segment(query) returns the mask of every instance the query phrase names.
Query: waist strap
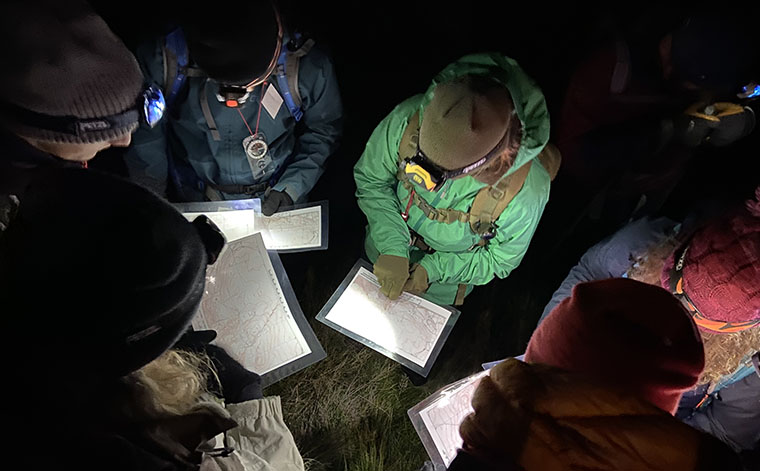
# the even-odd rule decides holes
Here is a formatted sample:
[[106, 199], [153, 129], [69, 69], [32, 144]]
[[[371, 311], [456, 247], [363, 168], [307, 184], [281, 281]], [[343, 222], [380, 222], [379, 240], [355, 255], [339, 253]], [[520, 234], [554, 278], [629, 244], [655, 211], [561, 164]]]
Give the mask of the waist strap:
[[268, 182], [247, 185], [238, 184], [222, 185], [216, 185], [208, 182], [207, 185], [214, 189], [225, 193], [234, 194], [242, 194], [253, 195], [265, 191], [269, 186]]

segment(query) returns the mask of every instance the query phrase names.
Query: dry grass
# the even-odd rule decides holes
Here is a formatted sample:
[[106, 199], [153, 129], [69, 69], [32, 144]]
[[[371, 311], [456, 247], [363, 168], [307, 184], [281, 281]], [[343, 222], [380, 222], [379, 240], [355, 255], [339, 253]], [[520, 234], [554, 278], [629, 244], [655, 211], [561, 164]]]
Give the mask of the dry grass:
[[417, 388], [412, 385], [398, 364], [322, 325], [314, 325], [315, 330], [328, 355], [326, 359], [268, 388], [266, 394], [278, 394], [282, 397], [285, 419], [298, 444], [309, 471], [337, 470], [362, 471], [406, 471], [420, 469], [427, 456], [405, 412], [429, 394], [428, 388]]

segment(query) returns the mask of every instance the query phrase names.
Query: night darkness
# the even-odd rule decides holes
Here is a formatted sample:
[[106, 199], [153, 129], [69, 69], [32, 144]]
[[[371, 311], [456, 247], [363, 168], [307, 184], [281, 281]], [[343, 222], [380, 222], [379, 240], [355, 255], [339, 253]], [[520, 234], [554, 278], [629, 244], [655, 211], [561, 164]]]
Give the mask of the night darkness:
[[[287, 2], [284, 14], [332, 53], [343, 100], [345, 123], [341, 148], [328, 161], [327, 170], [311, 194], [311, 201], [330, 200], [329, 250], [281, 256], [303, 310], [311, 322], [362, 252], [365, 220], [356, 203], [352, 169], [373, 129], [399, 102], [426, 89], [432, 77], [447, 64], [470, 52], [498, 51], [516, 59], [543, 89], [554, 125], [571, 68], [595, 46], [618, 35], [635, 34], [659, 37], [695, 8], [691, 4], [682, 8], [627, 4], [603, 8], [562, 3], [550, 6], [549, 2], [459, 2], [454, 6], [449, 2], [393, 1], [381, 2]], [[553, 193], [528, 253], [519, 268], [506, 278], [475, 289], [462, 308], [462, 315], [428, 378], [442, 385], [478, 369], [479, 363], [522, 353], [546, 301], [585, 250], [611, 232], [611, 227], [582, 223], [570, 232], [561, 218], [569, 211], [562, 197]], [[760, 179], [759, 133], [756, 128], [752, 135], [727, 148], [699, 151], [660, 212], [676, 219], [684, 216], [692, 204], [703, 199], [738, 200], [749, 198]], [[115, 4], [104, 0], [91, 2], [129, 46], [160, 31], [164, 20], [171, 17], [173, 9], [142, 0]], [[111, 150], [98, 156], [91, 166], [124, 172], [118, 151]], [[208, 16], [218, 22], [235, 12], [224, 8], [224, 1], [214, 1]], [[737, 19], [746, 14], [736, 9]]]

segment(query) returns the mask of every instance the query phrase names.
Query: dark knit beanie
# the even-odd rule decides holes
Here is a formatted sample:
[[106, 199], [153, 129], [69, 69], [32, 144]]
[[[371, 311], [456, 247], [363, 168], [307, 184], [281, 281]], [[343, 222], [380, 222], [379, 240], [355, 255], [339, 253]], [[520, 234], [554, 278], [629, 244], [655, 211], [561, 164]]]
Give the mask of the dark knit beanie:
[[214, 4], [215, 18], [209, 19], [209, 5], [202, 3], [188, 7], [182, 13], [181, 25], [187, 39], [190, 56], [209, 77], [219, 82], [230, 84], [246, 84], [265, 73], [276, 52], [280, 30], [276, 11], [271, 2], [266, 0], [260, 1], [223, 0]]
[[0, 294], [5, 332], [13, 332], [14, 341], [45, 358], [45, 368], [59, 372], [86, 366], [86, 370], [102, 377], [120, 376], [140, 368], [165, 352], [188, 327], [199, 305], [204, 288], [205, 270], [209, 257], [197, 224], [189, 222], [166, 201], [142, 187], [117, 177], [81, 169], [44, 170], [25, 190], [16, 216], [0, 239]]
[[[756, 33], [756, 26], [735, 15], [711, 15], [696, 15], [690, 18], [672, 34], [672, 43], [671, 56], [677, 80], [690, 82], [705, 90], [727, 96], [733, 96], [739, 92], [739, 88], [753, 79], [752, 74], [756, 67], [759, 56], [757, 44], [760, 39]], [[748, 21], [756, 21], [755, 17]]]
[[78, 143], [108, 141], [121, 138], [135, 130], [139, 124], [138, 115], [119, 126], [106, 129], [92, 129], [83, 135], [44, 130], [44, 119], [36, 115], [30, 118], [25, 110], [48, 116], [84, 119], [101, 118], [118, 114], [135, 106], [142, 91], [143, 77], [136, 59], [105, 23], [84, 1], [76, 0], [11, 0], [0, 2], [0, 34], [3, 46], [0, 50], [0, 62], [3, 68], [0, 84], [0, 120], [5, 127], [21, 136], [49, 141]]
[[424, 108], [419, 137], [420, 149], [436, 164], [448, 170], [464, 167], [477, 161], [485, 156], [500, 144], [512, 122], [514, 107], [506, 87], [486, 78], [466, 76], [459, 79], [437, 85], [430, 103]]
[[729, 332], [756, 327], [760, 321], [760, 187], [756, 191], [757, 200], [748, 202], [747, 207], [736, 210], [696, 231], [685, 246], [675, 252], [666, 260], [661, 277], [662, 286], [670, 290], [676, 253], [683, 253], [681, 287], [700, 314], [695, 320], [700, 329], [714, 333]]
[[674, 413], [683, 392], [694, 386], [704, 366], [704, 353], [701, 338], [689, 314], [676, 298], [660, 287], [628, 279], [619, 278], [577, 284], [573, 289], [571, 296], [562, 301], [537, 328], [530, 339], [525, 356], [525, 362], [542, 363], [585, 375], [624, 389], [670, 413]]

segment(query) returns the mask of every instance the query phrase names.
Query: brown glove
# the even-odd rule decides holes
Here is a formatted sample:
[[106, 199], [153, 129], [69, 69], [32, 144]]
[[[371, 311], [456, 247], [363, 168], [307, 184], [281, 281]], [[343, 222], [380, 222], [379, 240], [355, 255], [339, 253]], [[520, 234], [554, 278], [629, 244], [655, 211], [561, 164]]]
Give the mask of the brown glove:
[[414, 264], [411, 269], [411, 272], [409, 278], [406, 282], [403, 290], [418, 295], [427, 291], [429, 285], [428, 274], [424, 267], [418, 264]]
[[381, 254], [373, 266], [375, 275], [376, 275], [381, 286], [381, 292], [392, 300], [397, 299], [401, 293], [405, 283], [409, 277], [409, 265], [408, 258], [392, 255]]

